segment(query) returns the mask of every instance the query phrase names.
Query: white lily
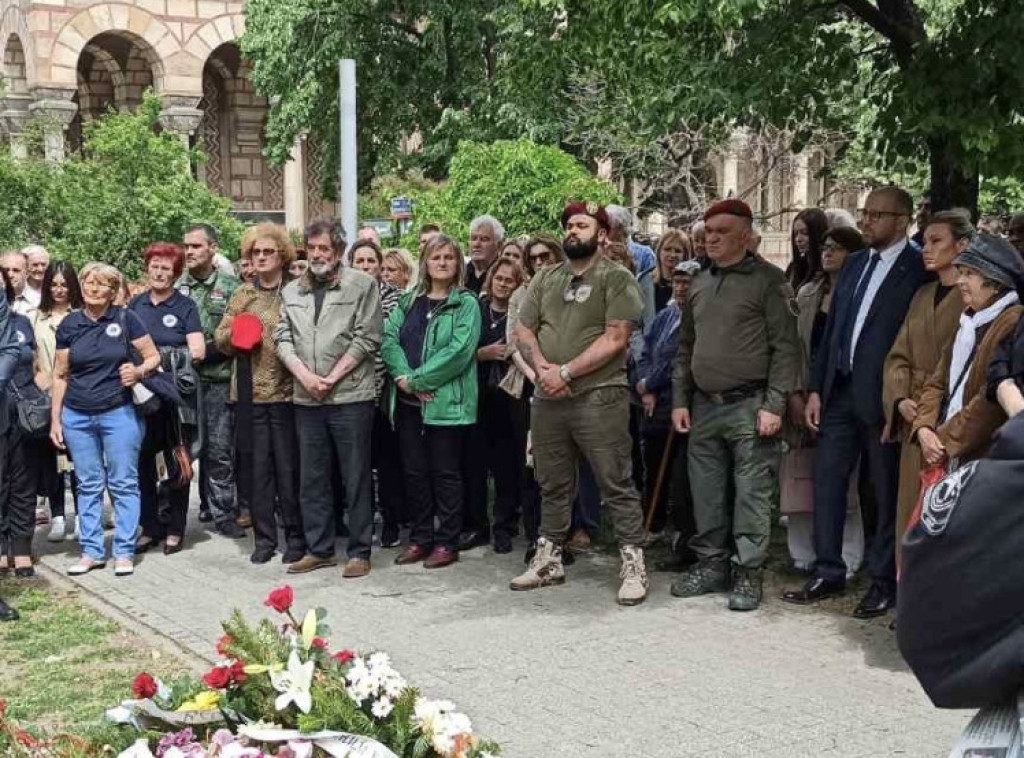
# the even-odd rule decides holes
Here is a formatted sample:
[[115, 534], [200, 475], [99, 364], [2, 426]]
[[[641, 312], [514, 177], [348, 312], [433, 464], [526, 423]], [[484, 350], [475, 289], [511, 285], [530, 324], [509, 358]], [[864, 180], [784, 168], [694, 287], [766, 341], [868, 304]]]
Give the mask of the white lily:
[[312, 703], [310, 690], [315, 665], [314, 661], [300, 662], [297, 653], [293, 650], [290, 655], [287, 666], [283, 671], [278, 672], [270, 671], [271, 683], [280, 694], [275, 701], [275, 708], [279, 711], [285, 710], [291, 702], [304, 713], [309, 713]]

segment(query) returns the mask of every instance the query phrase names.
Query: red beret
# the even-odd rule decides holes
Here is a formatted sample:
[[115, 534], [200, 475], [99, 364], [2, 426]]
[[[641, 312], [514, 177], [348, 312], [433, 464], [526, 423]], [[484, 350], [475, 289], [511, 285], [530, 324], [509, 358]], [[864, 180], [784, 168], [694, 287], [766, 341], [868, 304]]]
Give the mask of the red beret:
[[231, 328], [231, 344], [234, 349], [249, 352], [262, 343], [263, 324], [259, 317], [249, 312], [239, 313], [234, 319]]
[[607, 231], [610, 226], [609, 219], [605, 207], [594, 202], [581, 202], [571, 203], [565, 207], [561, 217], [561, 223], [564, 229], [566, 227], [570, 218], [575, 215], [586, 215], [593, 218]]
[[744, 201], [734, 198], [730, 198], [719, 201], [708, 208], [704, 215], [705, 222], [716, 215], [732, 215], [753, 220], [753, 213], [750, 207]]

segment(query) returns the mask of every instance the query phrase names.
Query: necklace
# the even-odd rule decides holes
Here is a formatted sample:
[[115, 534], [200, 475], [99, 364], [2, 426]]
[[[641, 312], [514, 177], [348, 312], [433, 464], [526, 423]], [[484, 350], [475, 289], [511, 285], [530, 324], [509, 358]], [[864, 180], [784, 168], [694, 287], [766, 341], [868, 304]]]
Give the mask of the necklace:
[[491, 321], [490, 326], [492, 330], [494, 329], [507, 318], [507, 311], [503, 312], [500, 311], [496, 313], [494, 309], [488, 304], [488, 309]]

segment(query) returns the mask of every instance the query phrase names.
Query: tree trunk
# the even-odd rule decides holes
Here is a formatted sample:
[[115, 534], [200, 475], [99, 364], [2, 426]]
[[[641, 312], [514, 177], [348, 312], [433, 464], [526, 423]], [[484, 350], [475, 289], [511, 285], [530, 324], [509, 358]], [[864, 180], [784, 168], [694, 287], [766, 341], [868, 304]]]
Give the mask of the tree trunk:
[[952, 147], [953, 139], [937, 137], [929, 140], [930, 164], [930, 198], [933, 212], [959, 207], [969, 210], [974, 220], [978, 221], [979, 174], [977, 170], [965, 170], [956, 150]]

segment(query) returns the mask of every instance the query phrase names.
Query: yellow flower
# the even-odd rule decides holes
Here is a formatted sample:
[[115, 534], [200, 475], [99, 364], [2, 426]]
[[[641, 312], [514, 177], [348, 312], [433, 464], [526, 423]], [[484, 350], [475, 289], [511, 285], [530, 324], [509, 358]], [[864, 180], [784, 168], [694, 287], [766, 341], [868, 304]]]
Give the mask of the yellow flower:
[[215, 710], [219, 704], [220, 694], [214, 691], [203, 691], [195, 696], [193, 699], [182, 704], [177, 710], [180, 712], [203, 711]]

